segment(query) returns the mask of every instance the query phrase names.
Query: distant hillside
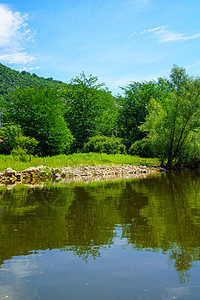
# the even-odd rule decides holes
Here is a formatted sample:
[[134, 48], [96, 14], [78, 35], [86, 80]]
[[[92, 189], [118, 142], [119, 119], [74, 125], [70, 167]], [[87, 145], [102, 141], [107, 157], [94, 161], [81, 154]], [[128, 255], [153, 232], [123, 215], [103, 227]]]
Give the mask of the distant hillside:
[[53, 78], [48, 78], [46, 79], [42, 77], [39, 77], [35, 74], [31, 75], [31, 74], [25, 71], [19, 72], [11, 69], [7, 67], [2, 64], [0, 64], [0, 95], [3, 95], [7, 99], [7, 95], [13, 90], [11, 89], [22, 86], [27, 86], [44, 85], [54, 87], [58, 87], [64, 84], [60, 81], [53, 80]]

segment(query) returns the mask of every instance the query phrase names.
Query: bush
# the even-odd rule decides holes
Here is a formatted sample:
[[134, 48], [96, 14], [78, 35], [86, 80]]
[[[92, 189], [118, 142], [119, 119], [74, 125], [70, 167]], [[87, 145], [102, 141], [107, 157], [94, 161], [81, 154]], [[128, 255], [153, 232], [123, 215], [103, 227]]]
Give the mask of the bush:
[[141, 139], [143, 140], [138, 140], [132, 144], [129, 150], [129, 154], [133, 156], [138, 156], [147, 158], [151, 158], [155, 157], [153, 149], [153, 147], [150, 142], [146, 139]]
[[6, 126], [1, 130], [0, 131], [0, 153], [3, 154], [10, 154], [11, 150], [16, 146], [15, 142], [17, 137], [19, 137], [22, 133], [21, 127], [17, 125], [9, 125], [11, 126]]
[[122, 140], [123, 139], [112, 136], [113, 137], [107, 137], [102, 135], [98, 135], [93, 137], [92, 137], [87, 141], [89, 142], [85, 143], [83, 148], [82, 151], [83, 152], [89, 153], [90, 152], [102, 153], [113, 154], [126, 154], [125, 147], [122, 143]]
[[18, 146], [19, 147], [14, 148], [11, 152], [11, 154], [13, 157], [15, 161], [26, 162], [31, 160], [31, 155], [27, 154], [27, 150], [22, 148]]
[[37, 146], [39, 142], [34, 138], [29, 137], [21, 135], [17, 136], [19, 137], [16, 137], [15, 141], [15, 145], [14, 149], [18, 148], [18, 147], [27, 151], [28, 154], [33, 154], [35, 149]]

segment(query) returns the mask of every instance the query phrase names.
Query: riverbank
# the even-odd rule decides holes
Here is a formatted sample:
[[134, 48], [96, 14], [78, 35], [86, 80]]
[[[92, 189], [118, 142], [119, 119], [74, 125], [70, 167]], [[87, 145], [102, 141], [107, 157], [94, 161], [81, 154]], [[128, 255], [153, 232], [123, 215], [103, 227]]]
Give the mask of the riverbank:
[[146, 176], [150, 174], [160, 173], [165, 171], [163, 168], [150, 166], [122, 165], [113, 165], [107, 166], [103, 165], [95, 166], [83, 165], [75, 167], [68, 166], [68, 167], [55, 168], [51, 168], [46, 166], [41, 165], [37, 167], [30, 167], [22, 171], [16, 171], [11, 168], [7, 168], [4, 172], [0, 172], [0, 185], [25, 184], [34, 184], [40, 181], [44, 181], [50, 178], [53, 180], [65, 182], [68, 181], [76, 181], [74, 182], [81, 181], [99, 181], [120, 179], [133, 177]]
[[124, 155], [120, 154], [110, 155], [104, 153], [100, 154], [96, 153], [77, 153], [70, 155], [62, 155], [50, 157], [36, 157], [32, 156], [26, 161], [22, 161], [11, 155], [0, 155], [0, 185], [11, 185], [23, 183], [24, 184], [34, 184], [42, 181], [43, 182], [48, 180], [64, 182], [79, 182], [102, 181], [120, 179], [131, 177], [147, 176], [149, 174], [163, 172], [164, 169], [157, 167], [151, 167], [159, 165], [159, 161], [154, 158], [141, 158], [136, 156]]
[[116, 154], [110, 155], [104, 153], [98, 154], [100, 153], [76, 153], [69, 155], [61, 155], [49, 157], [50, 156], [44, 157], [38, 157], [34, 156], [24, 157], [14, 157], [11, 155], [0, 155], [0, 172], [2, 172], [9, 167], [17, 171], [22, 171], [31, 167], [36, 167], [40, 165], [47, 166], [50, 168], [61, 168], [71, 166], [69, 167], [74, 167], [84, 165], [94, 166], [105, 165], [107, 166], [112, 165], [135, 165], [154, 166], [158, 166], [160, 162], [157, 158], [141, 158], [137, 156], [133, 156], [120, 154]]

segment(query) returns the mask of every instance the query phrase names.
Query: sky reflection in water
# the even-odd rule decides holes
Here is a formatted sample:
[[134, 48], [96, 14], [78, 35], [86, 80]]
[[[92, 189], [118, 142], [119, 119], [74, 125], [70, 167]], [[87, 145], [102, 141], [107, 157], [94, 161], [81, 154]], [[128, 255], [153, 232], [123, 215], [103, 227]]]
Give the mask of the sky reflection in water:
[[198, 172], [187, 172], [183, 173], [169, 173], [161, 175], [151, 176], [145, 179], [124, 180], [115, 182], [45, 186], [41, 188], [30, 188], [23, 186], [17, 186], [10, 190], [3, 187], [0, 190], [0, 292], [0, 299], [137, 299], [194, 299], [198, 299], [200, 292], [200, 262], [200, 192], [199, 183], [200, 177]]

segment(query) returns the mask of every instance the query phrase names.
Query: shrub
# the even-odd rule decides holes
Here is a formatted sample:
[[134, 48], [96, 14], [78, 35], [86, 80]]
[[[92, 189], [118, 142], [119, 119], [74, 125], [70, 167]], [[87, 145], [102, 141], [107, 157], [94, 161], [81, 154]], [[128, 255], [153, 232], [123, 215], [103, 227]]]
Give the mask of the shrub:
[[11, 150], [16, 146], [15, 142], [17, 137], [22, 134], [22, 131], [20, 126], [16, 125], [8, 125], [10, 126], [6, 126], [1, 130], [0, 131], [0, 141], [1, 139], [0, 146], [0, 153], [5, 154], [10, 154]]
[[138, 140], [134, 142], [131, 146], [129, 150], [129, 154], [135, 156], [135, 155], [137, 156], [149, 158], [155, 157], [153, 149], [153, 147], [150, 142], [146, 139], [141, 139], [143, 140]]
[[15, 161], [26, 162], [31, 160], [31, 155], [27, 154], [27, 150], [22, 148], [18, 146], [11, 151], [11, 155], [12, 155]]
[[101, 135], [96, 135], [98, 136], [91, 137], [88, 141], [86, 144], [85, 142], [82, 152], [94, 152], [98, 153], [117, 154], [126, 154], [125, 147], [122, 143], [122, 139], [117, 137], [111, 136], [113, 137], [108, 137]]
[[15, 141], [15, 145], [14, 150], [16, 147], [20, 147], [22, 149], [26, 150], [28, 154], [33, 154], [35, 149], [37, 146], [39, 142], [34, 138], [29, 137], [21, 135], [18, 135], [20, 136], [16, 137]]

